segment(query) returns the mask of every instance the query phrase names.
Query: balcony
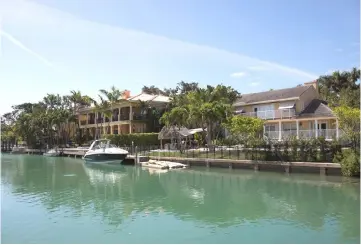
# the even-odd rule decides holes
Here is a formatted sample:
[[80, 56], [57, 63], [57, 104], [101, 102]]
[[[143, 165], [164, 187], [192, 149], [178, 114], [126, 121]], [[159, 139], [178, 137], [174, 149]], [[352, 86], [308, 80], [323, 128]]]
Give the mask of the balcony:
[[120, 116], [120, 120], [129, 120], [130, 118], [129, 114], [127, 113], [125, 114], [120, 114], [119, 118]]
[[[319, 137], [323, 137], [327, 140], [331, 140], [336, 138], [337, 134], [337, 130], [335, 129], [320, 129], [318, 130], [307, 130], [300, 130], [298, 131], [298, 135], [299, 139], [309, 139]], [[297, 130], [282, 130], [281, 133], [281, 139], [286, 139], [292, 137], [297, 137]], [[268, 131], [264, 132], [264, 134], [268, 139], [275, 140], [279, 140], [280, 135], [280, 131]], [[339, 130], [339, 135], [340, 137], [341, 133]]]
[[295, 116], [295, 109], [279, 109], [275, 110], [260, 111], [254, 112], [249, 112], [238, 114], [244, 116], [255, 117], [266, 120], [283, 119], [287, 119], [291, 118]]
[[103, 123], [103, 118], [97, 118], [97, 123]]
[[80, 125], [86, 125], [87, 124], [87, 120], [81, 120], [80, 123]]
[[112, 118], [112, 122], [114, 122], [118, 121], [118, 117], [119, 119], [118, 115], [113, 115]]
[[148, 116], [147, 118], [147, 115], [144, 115], [139, 113], [135, 113], [134, 115], [133, 113], [133, 120], [147, 120]]
[[93, 119], [89, 119], [88, 122], [88, 124], [94, 124], [95, 122], [94, 117]]

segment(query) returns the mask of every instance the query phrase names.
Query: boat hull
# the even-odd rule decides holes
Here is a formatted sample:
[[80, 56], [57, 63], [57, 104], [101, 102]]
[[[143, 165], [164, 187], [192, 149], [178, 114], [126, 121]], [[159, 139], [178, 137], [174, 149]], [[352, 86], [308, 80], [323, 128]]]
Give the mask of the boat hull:
[[127, 155], [128, 154], [116, 153], [105, 153], [101, 154], [100, 153], [96, 154], [88, 154], [83, 157], [83, 159], [87, 162], [91, 163], [110, 164], [121, 164], [125, 159]]

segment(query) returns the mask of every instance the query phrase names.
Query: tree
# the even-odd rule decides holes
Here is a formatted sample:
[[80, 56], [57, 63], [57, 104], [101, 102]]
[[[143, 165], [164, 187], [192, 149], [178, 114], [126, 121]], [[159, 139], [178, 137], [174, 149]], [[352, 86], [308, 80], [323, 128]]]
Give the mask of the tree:
[[[179, 127], [183, 126], [188, 127], [201, 127], [203, 130], [203, 135], [206, 135], [207, 145], [211, 147], [213, 138], [217, 137], [221, 124], [229, 118], [232, 117], [233, 111], [233, 104], [239, 95], [237, 91], [230, 87], [222, 85], [217, 85], [216, 87], [208, 86], [205, 88], [198, 88], [198, 84], [194, 84], [191, 86], [193, 90], [184, 93], [172, 94], [171, 99], [171, 107], [169, 111], [163, 115], [161, 122], [163, 122], [167, 125], [175, 125]], [[185, 85], [181, 83], [180, 86]]]
[[360, 109], [358, 108], [354, 108], [343, 106], [339, 107], [333, 108], [333, 110], [337, 117], [338, 118], [339, 128], [343, 133], [344, 137], [351, 142], [352, 148], [353, 149], [357, 152], [359, 152], [360, 144]]
[[229, 130], [231, 134], [242, 141], [252, 138], [253, 139], [260, 136], [263, 130], [264, 121], [262, 119], [253, 117], [241, 116], [234, 116], [228, 121], [230, 122], [225, 123], [225, 127]]
[[149, 87], [147, 86], [143, 86], [142, 91], [144, 93], [150, 94], [153, 95], [167, 95], [167, 93], [157, 87], [156, 87], [153, 85]]
[[344, 72], [336, 71], [330, 75], [322, 76], [317, 80], [319, 87], [319, 92], [322, 100], [328, 101], [331, 106], [339, 106], [341, 105], [356, 108], [360, 108], [360, 82], [359, 84], [360, 76], [360, 69], [354, 68], [350, 71], [342, 71]]

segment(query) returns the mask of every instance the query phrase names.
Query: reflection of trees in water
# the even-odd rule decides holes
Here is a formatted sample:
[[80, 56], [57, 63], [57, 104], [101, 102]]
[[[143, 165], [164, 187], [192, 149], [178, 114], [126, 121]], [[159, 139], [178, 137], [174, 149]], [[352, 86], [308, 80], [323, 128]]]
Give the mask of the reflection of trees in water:
[[[235, 174], [217, 172], [185, 171], [173, 171], [163, 174], [151, 174], [138, 168], [128, 167], [119, 169], [89, 168], [73, 160], [58, 158], [55, 163], [50, 163], [39, 157], [39, 161], [28, 163], [14, 162], [3, 167], [2, 176], [4, 182], [10, 183], [14, 193], [21, 194], [36, 194], [48, 209], [57, 209], [64, 206], [71, 207], [75, 215], [91, 211], [101, 215], [111, 224], [117, 226], [133, 213], [158, 212], [160, 208], [175, 215], [187, 220], [195, 220], [218, 226], [227, 226], [246, 221], [259, 222], [263, 220], [278, 219], [302, 224], [315, 230], [322, 229], [326, 218], [336, 218], [339, 222], [344, 236], [359, 237], [359, 218], [360, 214], [359, 205], [359, 184], [355, 185], [315, 181], [304, 179], [298, 179], [293, 176], [288, 177], [263, 173], [255, 174], [251, 172]], [[77, 174], [73, 177], [63, 177], [71, 173]]]

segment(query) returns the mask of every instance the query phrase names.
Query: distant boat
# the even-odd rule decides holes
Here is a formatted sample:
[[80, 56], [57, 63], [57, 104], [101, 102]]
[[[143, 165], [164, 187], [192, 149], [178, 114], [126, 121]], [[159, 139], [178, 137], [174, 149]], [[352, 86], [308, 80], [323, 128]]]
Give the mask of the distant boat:
[[55, 157], [60, 155], [60, 153], [57, 148], [53, 148], [55, 149], [52, 149], [42, 155], [50, 157]]
[[95, 140], [91, 145], [88, 150], [83, 157], [83, 159], [87, 162], [105, 164], [121, 164], [124, 160], [128, 154], [128, 151], [125, 150], [115, 146], [115, 145], [110, 144], [110, 140], [104, 139], [100, 139], [102, 140]]
[[21, 154], [26, 153], [26, 146], [22, 145], [17, 145], [19, 146], [14, 146], [12, 149], [11, 154]]

